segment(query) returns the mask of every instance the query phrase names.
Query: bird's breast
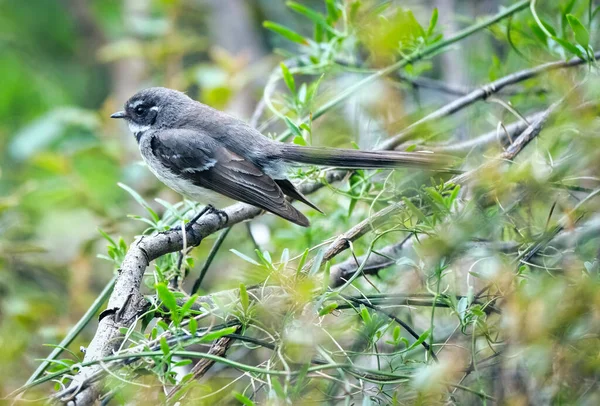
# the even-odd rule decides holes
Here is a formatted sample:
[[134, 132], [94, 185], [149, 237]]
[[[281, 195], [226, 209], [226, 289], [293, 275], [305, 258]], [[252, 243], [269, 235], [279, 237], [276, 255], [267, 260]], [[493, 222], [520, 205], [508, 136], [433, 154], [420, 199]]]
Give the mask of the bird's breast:
[[218, 207], [233, 202], [233, 201], [209, 189], [198, 186], [188, 179], [180, 174], [178, 175], [161, 163], [152, 152], [150, 146], [146, 144], [144, 138], [140, 144], [140, 152], [144, 162], [150, 171], [164, 184], [176, 192], [191, 200], [204, 204], [212, 204]]

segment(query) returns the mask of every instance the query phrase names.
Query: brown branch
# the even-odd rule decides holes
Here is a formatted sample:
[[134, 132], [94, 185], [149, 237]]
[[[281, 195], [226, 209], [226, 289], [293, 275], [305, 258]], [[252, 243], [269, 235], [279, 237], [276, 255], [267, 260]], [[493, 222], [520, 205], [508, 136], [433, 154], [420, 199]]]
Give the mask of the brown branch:
[[[404, 204], [394, 203], [369, 217], [336, 238], [333, 243], [331, 243], [325, 252], [322, 260], [323, 264], [350, 247], [350, 243], [358, 239], [379, 225], [389, 220], [389, 216], [393, 214], [402, 208]], [[314, 263], [314, 258], [305, 264], [302, 271], [308, 272], [312, 267]]]
[[[414, 131], [426, 123], [446, 117], [451, 115], [478, 101], [487, 99], [490, 96], [497, 93], [506, 87], [535, 77], [543, 73], [555, 70], [573, 67], [581, 65], [589, 61], [578, 58], [574, 58], [568, 61], [559, 61], [543, 64], [533, 68], [513, 73], [481, 87], [435, 111], [410, 125], [399, 133], [382, 143], [379, 149], [393, 149], [409, 139], [414, 133]], [[594, 54], [594, 59], [600, 58], [600, 51]]]

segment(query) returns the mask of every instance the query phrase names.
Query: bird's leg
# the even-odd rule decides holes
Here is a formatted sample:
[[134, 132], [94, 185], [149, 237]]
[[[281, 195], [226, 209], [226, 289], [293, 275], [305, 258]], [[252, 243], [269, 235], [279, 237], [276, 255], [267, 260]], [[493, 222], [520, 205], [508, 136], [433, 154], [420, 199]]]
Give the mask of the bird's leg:
[[217, 209], [211, 206], [212, 208], [211, 213], [213, 213], [217, 215], [222, 221], [220, 224], [222, 226], [228, 223], [229, 219], [228, 214], [223, 210]]
[[222, 225], [226, 224], [229, 220], [227, 213], [225, 211], [217, 209], [212, 205], [210, 204], [206, 206], [190, 220], [186, 226], [186, 231], [190, 231], [195, 223], [203, 216], [208, 213], [213, 213], [218, 215], [221, 221], [223, 219]]
[[186, 231], [190, 231], [195, 223], [203, 216], [207, 213], [216, 210], [212, 205], [207, 205], [194, 216], [186, 225]]

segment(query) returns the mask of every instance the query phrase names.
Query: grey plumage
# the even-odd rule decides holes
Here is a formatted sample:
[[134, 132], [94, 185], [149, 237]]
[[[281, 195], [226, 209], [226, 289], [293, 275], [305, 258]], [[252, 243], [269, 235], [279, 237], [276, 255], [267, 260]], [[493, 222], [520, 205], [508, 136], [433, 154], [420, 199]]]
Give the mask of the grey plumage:
[[309, 226], [309, 220], [289, 203], [285, 196], [298, 200], [320, 211], [316, 206], [306, 199], [285, 176], [290, 165], [307, 164], [345, 168], [392, 168], [402, 166], [417, 166], [426, 167], [442, 165], [440, 157], [424, 153], [385, 151], [364, 151], [340, 149], [305, 147], [277, 142], [269, 139], [242, 121], [191, 99], [181, 92], [164, 88], [149, 88], [139, 92], [126, 102], [124, 111], [113, 114], [112, 118], [125, 118], [139, 145], [141, 154], [151, 171], [164, 183], [182, 195], [201, 202], [211, 202], [211, 194], [215, 193], [262, 208], [301, 226]]

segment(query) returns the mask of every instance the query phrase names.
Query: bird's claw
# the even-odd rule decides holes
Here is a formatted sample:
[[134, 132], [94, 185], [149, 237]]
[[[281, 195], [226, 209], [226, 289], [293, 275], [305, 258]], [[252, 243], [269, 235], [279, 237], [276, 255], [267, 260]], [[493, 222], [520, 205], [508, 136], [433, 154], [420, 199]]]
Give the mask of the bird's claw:
[[229, 218], [227, 213], [225, 211], [218, 209], [211, 205], [209, 205], [209, 212], [215, 214], [219, 217], [221, 226], [226, 224], [229, 222]]

